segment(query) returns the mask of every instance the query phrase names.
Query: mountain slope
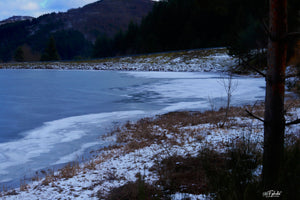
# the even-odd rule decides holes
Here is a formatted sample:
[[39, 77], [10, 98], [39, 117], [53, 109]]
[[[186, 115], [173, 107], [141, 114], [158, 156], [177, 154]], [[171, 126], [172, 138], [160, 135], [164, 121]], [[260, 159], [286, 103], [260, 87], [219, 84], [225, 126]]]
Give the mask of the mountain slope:
[[10, 17], [4, 20], [0, 21], [0, 25], [3, 25], [4, 24], [17, 22], [19, 21], [30, 20], [34, 19], [34, 17], [28, 16], [13, 16], [11, 17]]
[[[153, 0], [101, 0], [76, 9], [71, 9], [66, 12], [47, 14], [34, 19], [19, 21], [12, 23], [6, 23], [0, 26], [0, 61], [8, 61], [13, 60], [14, 53], [18, 47], [27, 44], [32, 52], [26, 52], [23, 54], [41, 54], [51, 34], [54, 36], [58, 45], [58, 52], [64, 54], [67, 49], [73, 50], [71, 54], [67, 52], [67, 56], [62, 55], [61, 59], [72, 59], [79, 56], [82, 57], [89, 55], [91, 47], [91, 43], [94, 42], [97, 37], [104, 34], [110, 37], [114, 36], [120, 29], [126, 30], [128, 25], [131, 21], [139, 23], [143, 17], [147, 15], [152, 8], [153, 4]], [[28, 58], [24, 58], [25, 61], [32, 60]]]
[[89, 40], [94, 40], [97, 33], [104, 33], [108, 36], [112, 36], [121, 29], [126, 30], [127, 27], [130, 21], [139, 22], [152, 8], [153, 3], [149, 0], [102, 0], [85, 6], [82, 8], [69, 10], [67, 13], [63, 13], [59, 18], [66, 22], [67, 27], [70, 27], [83, 33]]

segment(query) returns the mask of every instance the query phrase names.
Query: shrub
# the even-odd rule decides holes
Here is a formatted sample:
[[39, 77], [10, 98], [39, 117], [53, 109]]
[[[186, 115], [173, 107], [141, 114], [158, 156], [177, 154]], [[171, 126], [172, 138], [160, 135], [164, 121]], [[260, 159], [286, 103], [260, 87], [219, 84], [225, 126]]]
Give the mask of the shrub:
[[204, 166], [205, 172], [208, 180], [209, 186], [209, 192], [214, 194], [214, 199], [226, 200], [227, 199], [233, 200], [248, 199], [258, 199], [260, 194], [257, 186], [260, 180], [255, 177], [253, 173], [260, 163], [261, 154], [254, 149], [250, 148], [246, 143], [242, 142], [237, 142], [225, 153], [223, 155], [219, 153], [208, 151], [202, 151], [200, 154], [200, 158]]
[[294, 200], [299, 199], [300, 195], [300, 189], [299, 191], [300, 185], [300, 139], [298, 138], [296, 142], [292, 145], [285, 148], [284, 159], [283, 167], [281, 171], [281, 182], [280, 180], [283, 189], [282, 190], [282, 199], [287, 200]]
[[[143, 177], [139, 174], [138, 177], [137, 181], [133, 182], [129, 182], [126, 184], [120, 187], [112, 189], [109, 193], [104, 199], [109, 200], [167, 200], [167, 199], [157, 187], [149, 184], [144, 181]], [[103, 197], [98, 192], [98, 197], [99, 199], [103, 199]]]
[[197, 157], [186, 156], [186, 157], [178, 156], [174, 156], [164, 159], [161, 163], [157, 163], [157, 165], [152, 169], [157, 172], [159, 176], [159, 180], [156, 184], [161, 186], [166, 194], [170, 195], [176, 193], [176, 192], [194, 194], [213, 194], [211, 198], [224, 200], [229, 199], [233, 200], [248, 199], [254, 199], [259, 198], [260, 194], [258, 186], [259, 180], [253, 173], [257, 168], [260, 163], [261, 154], [256, 150], [255, 146], [242, 141], [232, 143], [230, 147], [225, 153], [222, 153], [206, 148], [200, 151]]

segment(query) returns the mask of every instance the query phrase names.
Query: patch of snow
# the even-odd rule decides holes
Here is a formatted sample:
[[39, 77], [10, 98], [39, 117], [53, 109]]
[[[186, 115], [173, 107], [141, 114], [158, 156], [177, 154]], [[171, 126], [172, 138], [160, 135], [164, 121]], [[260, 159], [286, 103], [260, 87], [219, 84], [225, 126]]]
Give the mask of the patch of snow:
[[206, 200], [208, 199], [207, 195], [202, 195], [204, 194], [197, 195], [182, 193], [177, 193], [171, 196], [171, 198], [173, 200], [180, 200], [184, 199], [195, 200]]

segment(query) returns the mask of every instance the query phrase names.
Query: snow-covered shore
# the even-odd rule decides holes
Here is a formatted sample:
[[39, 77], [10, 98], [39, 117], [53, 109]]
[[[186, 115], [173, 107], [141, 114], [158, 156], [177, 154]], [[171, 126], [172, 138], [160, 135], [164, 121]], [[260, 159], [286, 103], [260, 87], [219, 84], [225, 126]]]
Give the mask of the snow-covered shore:
[[[22, 199], [27, 200], [47, 199], [51, 200], [56, 199], [98, 199], [97, 194], [106, 195], [113, 187], [119, 187], [130, 181], [136, 181], [138, 174], [142, 174], [145, 178], [145, 182], [152, 183], [158, 180], [158, 175], [149, 169], [156, 163], [171, 155], [188, 156], [196, 156], [200, 149], [209, 147], [215, 150], [221, 151], [225, 150], [230, 142], [244, 138], [249, 139], [256, 144], [258, 149], [262, 149], [263, 133], [263, 126], [260, 121], [247, 117], [242, 117], [238, 116], [230, 119], [230, 125], [225, 128], [219, 128], [216, 124], [208, 123], [182, 126], [179, 133], [166, 131], [161, 127], [157, 126], [153, 127], [153, 135], [164, 135], [164, 140], [150, 144], [140, 148], [132, 149], [126, 144], [119, 145], [113, 148], [105, 149], [100, 150], [98, 156], [88, 162], [76, 167], [76, 171], [75, 175], [69, 178], [54, 178], [59, 176], [58, 174], [63, 172], [56, 172], [56, 175], [36, 181], [28, 185], [23, 185], [21, 189], [17, 189], [7, 192], [7, 195], [0, 198], [8, 200], [15, 199]], [[299, 138], [300, 127], [296, 125], [287, 128], [287, 135], [293, 135]], [[293, 108], [290, 112], [290, 118], [299, 118], [300, 114], [300, 108]], [[180, 200], [188, 194], [177, 193], [173, 195], [173, 199]], [[192, 199], [205, 199], [205, 195], [188, 195]], [[105, 137], [108, 140], [116, 140], [115, 135]], [[261, 168], [258, 168], [256, 173], [260, 174]]]
[[[233, 123], [225, 128], [221, 128], [212, 123], [202, 123], [184, 126], [180, 127], [180, 135], [174, 132], [166, 131], [161, 127], [157, 126], [153, 127], [153, 135], [164, 135], [164, 140], [160, 141], [135, 149], [130, 149], [127, 144], [120, 144], [115, 147], [99, 150], [98, 156], [82, 164], [75, 164], [68, 169], [72, 171], [72, 175], [68, 177], [61, 175], [64, 171], [55, 172], [41, 179], [28, 184], [24, 183], [18, 188], [4, 192], [0, 195], [0, 199], [10, 200], [12, 199], [31, 200], [44, 199], [42, 200], [65, 199], [98, 199], [97, 194], [106, 195], [112, 188], [122, 186], [128, 182], [137, 180], [137, 174], [142, 174], [145, 178], [146, 182], [153, 183], [158, 180], [158, 176], [150, 169], [157, 162], [171, 155], [179, 155], [184, 156], [188, 155], [195, 156], [203, 148], [209, 147], [219, 151], [223, 151], [229, 142], [243, 138], [248, 138], [257, 144], [257, 148], [262, 149], [263, 133], [263, 126], [260, 121], [247, 117], [236, 116], [229, 120]], [[216, 52], [209, 55], [205, 55], [201, 58], [196, 57], [187, 59], [183, 56], [175, 57], [174, 56], [149, 58], [145, 57], [131, 58], [132, 57], [121, 58], [117, 61], [106, 61], [99, 63], [81, 63], [77, 64], [71, 63], [62, 65], [53, 63], [37, 65], [22, 65], [11, 67], [1, 67], [19, 69], [23, 68], [30, 69], [65, 69], [88, 70], [112, 70], [157, 71], [204, 71], [223, 72], [227, 70], [230, 66], [234, 65], [234, 59], [216, 49]], [[172, 196], [174, 200], [182, 199], [187, 196], [191, 199], [205, 199], [205, 195], [196, 195], [176, 193]], [[288, 127], [287, 135], [295, 135], [299, 138], [300, 127], [296, 125]], [[290, 112], [290, 118], [294, 119], [300, 117], [300, 108], [295, 107]], [[106, 140], [118, 141], [115, 134], [104, 138]], [[260, 168], [256, 172], [260, 174]]]
[[96, 60], [72, 62], [47, 62], [25, 63], [9, 63], [0, 65], [0, 69], [45, 69], [68, 70], [111, 70], [134, 71], [163, 71], [186, 72], [202, 72], [206, 71], [215, 72], [222, 72], [227, 70], [231, 66], [235, 65], [235, 59], [227, 55], [227, 51], [226, 48], [216, 48], [212, 49], [193, 50], [182, 52], [178, 52], [162, 53], [146, 55], [122, 57], [102, 59]]

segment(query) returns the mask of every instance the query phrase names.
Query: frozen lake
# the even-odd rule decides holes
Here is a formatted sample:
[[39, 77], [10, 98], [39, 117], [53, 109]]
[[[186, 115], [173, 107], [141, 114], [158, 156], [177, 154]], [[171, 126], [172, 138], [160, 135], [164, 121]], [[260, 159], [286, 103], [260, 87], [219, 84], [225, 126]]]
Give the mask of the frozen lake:
[[[108, 142], [103, 142], [99, 137], [107, 132], [114, 123], [131, 119], [135, 119], [145, 116], [180, 110], [206, 110], [211, 108], [211, 103], [218, 107], [226, 104], [226, 94], [223, 82], [228, 80], [223, 80], [222, 75], [214, 73], [168, 72], [128, 72], [106, 71], [74, 71], [52, 70], [0, 70], [0, 183], [19, 183], [20, 179], [26, 175], [34, 174], [37, 170], [66, 163], [79, 158], [86, 153], [92, 150], [108, 144]], [[233, 77], [233, 83], [237, 86], [233, 93], [232, 105], [250, 104], [264, 99], [264, 92], [265, 80], [260, 78]]]

